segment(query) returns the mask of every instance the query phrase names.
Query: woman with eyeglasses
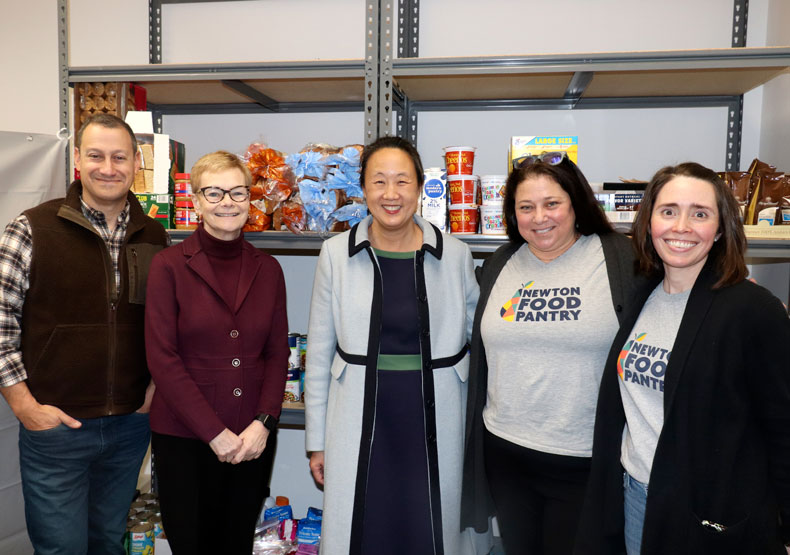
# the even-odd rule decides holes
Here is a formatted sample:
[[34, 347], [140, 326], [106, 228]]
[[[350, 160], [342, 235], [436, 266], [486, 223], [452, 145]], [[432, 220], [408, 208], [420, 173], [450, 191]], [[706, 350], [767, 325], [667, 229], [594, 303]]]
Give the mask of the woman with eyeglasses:
[[790, 320], [780, 301], [765, 289], [747, 280], [746, 242], [738, 204], [728, 186], [711, 170], [693, 162], [659, 170], [647, 187], [634, 227], [633, 240], [641, 273], [647, 276], [611, 347], [604, 369], [596, 418], [592, 469], [576, 547], [577, 554], [682, 555], [716, 554], [787, 555], [783, 545], [790, 544], [790, 365], [785, 354], [790, 341]]
[[192, 198], [201, 221], [196, 231], [181, 243], [161, 251], [153, 259], [147, 285], [145, 344], [149, 368], [156, 386], [151, 409], [152, 446], [164, 528], [174, 554], [251, 554], [254, 531], [264, 498], [268, 495], [276, 426], [281, 410], [289, 353], [284, 275], [277, 261], [245, 241], [241, 232], [248, 218], [251, 176], [245, 164], [234, 154], [220, 151], [200, 157], [191, 170]]
[[484, 264], [479, 276], [481, 292], [474, 319], [465, 441], [462, 524], [482, 531], [488, 527], [490, 515], [496, 514], [506, 555], [531, 554], [559, 555], [571, 553], [591, 462], [594, 415], [603, 363], [635, 285], [632, 248], [627, 238], [613, 230], [580, 169], [562, 153], [525, 158], [506, 180], [503, 208], [509, 242], [498, 249]]

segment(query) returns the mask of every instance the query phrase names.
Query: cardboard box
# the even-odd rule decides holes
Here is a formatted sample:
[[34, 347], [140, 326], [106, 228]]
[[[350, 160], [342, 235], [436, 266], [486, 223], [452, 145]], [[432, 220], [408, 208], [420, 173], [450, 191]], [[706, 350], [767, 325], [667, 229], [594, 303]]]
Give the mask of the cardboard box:
[[134, 193], [141, 205], [143, 212], [162, 224], [165, 229], [175, 229], [174, 208], [174, 195], [166, 194]]
[[132, 190], [136, 193], [165, 194], [174, 194], [174, 174], [184, 172], [184, 145], [170, 138], [165, 134], [136, 134], [141, 158], [141, 167], [136, 175]]
[[643, 191], [625, 191], [603, 192], [597, 191], [595, 196], [611, 223], [632, 223], [635, 219], [638, 210], [644, 193]]
[[96, 113], [109, 113], [125, 120], [128, 111], [145, 110], [146, 94], [145, 89], [127, 82], [92, 82], [90, 83], [76, 83], [73, 88], [74, 98], [74, 129], [78, 130], [87, 118]]
[[539, 155], [548, 152], [566, 152], [571, 161], [578, 164], [578, 136], [512, 136], [508, 154], [508, 163], [507, 170], [509, 174], [512, 169], [512, 161], [524, 156], [529, 155]]

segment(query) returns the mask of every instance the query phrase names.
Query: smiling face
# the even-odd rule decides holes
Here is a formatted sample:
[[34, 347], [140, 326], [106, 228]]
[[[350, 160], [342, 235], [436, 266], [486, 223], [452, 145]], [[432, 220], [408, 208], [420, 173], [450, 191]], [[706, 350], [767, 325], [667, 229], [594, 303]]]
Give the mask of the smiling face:
[[[202, 220], [204, 228], [210, 235], [222, 240], [232, 240], [238, 237], [243, 227], [247, 223], [250, 204], [249, 195], [245, 201], [233, 201], [228, 194], [224, 195], [221, 201], [217, 203], [209, 203], [201, 192], [193, 196], [195, 208]], [[202, 175], [199, 188], [215, 187], [227, 192], [234, 188], [245, 186], [245, 177], [241, 170], [234, 168], [215, 172], [207, 172]]]
[[519, 184], [515, 194], [515, 210], [519, 234], [523, 237], [531, 251], [541, 260], [548, 261], [558, 257], [573, 245], [577, 236], [575, 230], [575, 215], [569, 195], [557, 182], [545, 175], [532, 175]]
[[80, 179], [83, 187], [82, 198], [91, 207], [106, 213], [122, 209], [126, 202], [127, 194], [134, 181], [134, 176], [140, 165], [139, 153], [133, 152], [132, 141], [127, 131], [123, 127], [111, 128], [96, 124], [90, 124], [83, 131], [80, 147], [75, 149], [75, 167], [80, 173]]
[[650, 222], [650, 233], [653, 246], [663, 263], [666, 277], [676, 286], [672, 292], [682, 291], [692, 287], [719, 233], [719, 214], [714, 186], [705, 180], [684, 176], [677, 176], [666, 183], [657, 194]]
[[373, 218], [373, 225], [389, 233], [407, 230], [413, 221], [413, 217], [416, 212], [420, 194], [419, 183], [414, 164], [408, 154], [399, 148], [382, 148], [370, 156], [365, 170], [364, 183], [365, 197], [369, 211]]

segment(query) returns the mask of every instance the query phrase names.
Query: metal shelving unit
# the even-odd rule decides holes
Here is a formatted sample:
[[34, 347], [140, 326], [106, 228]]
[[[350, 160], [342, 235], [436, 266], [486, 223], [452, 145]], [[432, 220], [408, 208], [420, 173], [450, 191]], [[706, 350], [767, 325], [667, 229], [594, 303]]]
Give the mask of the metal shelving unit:
[[[727, 170], [739, 168], [743, 94], [790, 70], [790, 47], [745, 48], [749, 0], [733, 0], [732, 49], [545, 55], [419, 58], [419, 0], [367, 0], [365, 12], [365, 58], [349, 60], [201, 64], [162, 64], [162, 5], [188, 0], [149, 0], [149, 66], [68, 67], [68, 41], [67, 0], [58, 0], [62, 120], [67, 128], [69, 88], [76, 83], [90, 81], [133, 81], [146, 86], [149, 104], [160, 127], [162, 114], [309, 112], [363, 110], [365, 143], [391, 131], [395, 118], [397, 133], [416, 142], [419, 112], [446, 110], [527, 110], [610, 109], [644, 107], [727, 107], [728, 119], [726, 143]], [[288, 232], [266, 232], [246, 235], [258, 247], [293, 254], [317, 252], [323, 239], [316, 234], [295, 235]], [[752, 240], [749, 244], [750, 258], [790, 258], [790, 241]], [[503, 238], [478, 235], [461, 237], [477, 256], [486, 256], [504, 242]], [[183, 232], [172, 232], [174, 240], [181, 240]]]
[[[331, 233], [326, 235], [310, 232], [295, 234], [289, 231], [245, 232], [245, 239], [256, 247], [279, 254], [292, 255], [302, 255], [313, 252], [317, 253], [320, 249], [324, 240], [338, 233]], [[750, 239], [748, 243], [747, 258], [754, 259], [790, 259], [790, 239], [785, 240], [777, 239]], [[497, 236], [477, 234], [471, 235], [456, 234], [452, 237], [459, 239], [468, 245], [471, 251], [480, 258], [485, 258], [508, 240], [505, 236]], [[190, 235], [193, 231], [171, 230], [170, 235], [173, 243], [178, 243]], [[616, 226], [621, 233], [629, 230]]]

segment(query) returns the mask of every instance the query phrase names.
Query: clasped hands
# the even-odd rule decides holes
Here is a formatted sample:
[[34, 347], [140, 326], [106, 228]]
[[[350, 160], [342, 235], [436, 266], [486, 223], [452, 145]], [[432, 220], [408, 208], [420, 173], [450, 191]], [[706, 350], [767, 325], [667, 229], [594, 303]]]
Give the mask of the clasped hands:
[[240, 434], [236, 434], [226, 428], [208, 443], [220, 462], [227, 462], [233, 464], [256, 459], [260, 456], [265, 448], [269, 434], [269, 430], [265, 428], [259, 420], [253, 420]]

